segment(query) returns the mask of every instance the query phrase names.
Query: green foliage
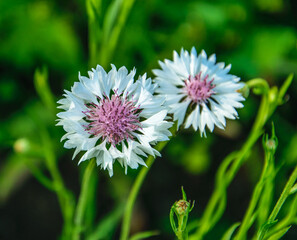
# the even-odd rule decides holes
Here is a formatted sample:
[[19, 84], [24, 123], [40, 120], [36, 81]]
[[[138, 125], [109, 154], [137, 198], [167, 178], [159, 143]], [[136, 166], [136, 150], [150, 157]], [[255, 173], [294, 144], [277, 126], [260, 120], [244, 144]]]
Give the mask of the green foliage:
[[[62, 130], [55, 127], [56, 99], [61, 98], [63, 86], [73, 84], [79, 71], [86, 73], [88, 64], [94, 68], [98, 63], [108, 69], [113, 62], [117, 67], [124, 65], [129, 69], [136, 67], [139, 75], [145, 72], [152, 78], [151, 69], [156, 68], [158, 59], [171, 58], [173, 50], [179, 51], [183, 47], [188, 50], [193, 46], [199, 49], [205, 49], [208, 54], [216, 52], [218, 60], [233, 64], [231, 73], [239, 76], [247, 83], [244, 107], [239, 113], [240, 119], [237, 124], [227, 123], [230, 131], [202, 139], [187, 131], [172, 139], [163, 152], [157, 167], [152, 169], [147, 177], [159, 183], [150, 188], [150, 181], [142, 188], [143, 194], [138, 201], [146, 207], [152, 205], [157, 197], [164, 211], [157, 210], [157, 204], [149, 210], [149, 223], [129, 239], [143, 239], [159, 235], [155, 238], [171, 238], [173, 234], [162, 230], [169, 226], [169, 221], [157, 227], [160, 231], [142, 231], [156, 226], [158, 219], [166, 217], [169, 200], [175, 195], [173, 187], [182, 184], [191, 190], [191, 196], [199, 202], [208, 199], [213, 181], [213, 176], [216, 171], [215, 188], [207, 205], [192, 212], [194, 219], [187, 227], [193, 239], [206, 238], [210, 236], [214, 239], [244, 239], [254, 234], [253, 239], [279, 239], [296, 227], [297, 207], [295, 169], [288, 181], [287, 176], [296, 165], [297, 149], [296, 118], [293, 113], [296, 105], [297, 88], [293, 82], [293, 73], [297, 74], [296, 27], [294, 20], [294, 2], [278, 0], [241, 1], [201, 0], [174, 1], [164, 0], [141, 1], [127, 0], [91, 0], [83, 1], [29, 0], [0, 1], [0, 59], [1, 63], [0, 90], [1, 113], [0, 126], [0, 153], [2, 158], [0, 172], [0, 201], [3, 211], [19, 197], [13, 214], [2, 214], [1, 223], [7, 222], [5, 216], [23, 216], [27, 213], [20, 208], [25, 194], [19, 189], [30, 184], [27, 180], [32, 175], [45, 187], [55, 194], [62, 213], [58, 218], [65, 223], [58, 229], [50, 229], [58, 236], [63, 227], [60, 239], [80, 238], [92, 239], [113, 239], [118, 235], [120, 220], [125, 212], [123, 240], [128, 238], [133, 206], [148, 170], [142, 169], [139, 175], [143, 178], [132, 188], [127, 207], [115, 204], [124, 199], [136, 171], [127, 176], [121, 175], [118, 181], [107, 179], [104, 175], [99, 183], [97, 174], [89, 175], [86, 167], [81, 165], [83, 198], [77, 202], [74, 197], [79, 195], [79, 181], [74, 177], [80, 174], [68, 166], [77, 164], [70, 161], [70, 153], [64, 150], [60, 141]], [[237, 219], [224, 215], [227, 206], [238, 207], [239, 203], [232, 196], [236, 181], [252, 186], [252, 193], [246, 192], [243, 198], [250, 199], [247, 211], [241, 208], [242, 223], [238, 226]], [[278, 137], [278, 149], [276, 154], [264, 144], [264, 162], [260, 161], [263, 157], [257, 142], [272, 117]], [[273, 129], [272, 138], [264, 137], [264, 142], [274, 139], [276, 134]], [[12, 226], [27, 226], [14, 220]], [[262, 169], [261, 177], [256, 174], [255, 168]], [[36, 206], [31, 206], [28, 210], [30, 217]], [[162, 190], [161, 183], [167, 184], [168, 188]], [[249, 169], [247, 162], [257, 165]], [[149, 158], [148, 167], [152, 166], [153, 160]], [[106, 185], [109, 189], [107, 193], [118, 192], [107, 196]], [[5, 225], [0, 232], [6, 232]], [[256, 157], [252, 163], [250, 156]], [[114, 181], [110, 185], [105, 181]], [[229, 152], [237, 150], [225, 157]], [[97, 205], [105, 210], [97, 209]], [[108, 207], [102, 202], [108, 202]]]
[[157, 231], [146, 231], [148, 232], [144, 232], [138, 233], [132, 236], [129, 240], [139, 240], [146, 239], [150, 237], [157, 236], [159, 235], [159, 232]]
[[87, 240], [94, 240], [107, 239], [111, 239], [114, 237], [113, 234], [116, 228], [116, 227], [122, 216], [124, 208], [124, 203], [123, 205], [122, 203], [117, 206], [106, 216], [102, 219], [101, 219], [93, 233], [90, 234], [87, 238]]
[[230, 240], [232, 239], [232, 235], [233, 235], [235, 231], [238, 227], [240, 224], [241, 223], [235, 223], [226, 231], [227, 232], [223, 235], [222, 240]]
[[74, 65], [77, 65], [82, 54], [77, 37], [66, 16], [59, 16], [55, 10], [53, 4], [48, 1], [21, 1], [20, 3], [17, 1], [1, 1], [5, 5], [0, 13], [1, 17], [0, 26], [1, 38], [0, 43], [0, 54], [1, 58], [11, 64], [16, 65], [21, 68], [26, 69], [34, 67], [40, 60], [44, 63], [48, 64], [55, 69], [68, 68]]

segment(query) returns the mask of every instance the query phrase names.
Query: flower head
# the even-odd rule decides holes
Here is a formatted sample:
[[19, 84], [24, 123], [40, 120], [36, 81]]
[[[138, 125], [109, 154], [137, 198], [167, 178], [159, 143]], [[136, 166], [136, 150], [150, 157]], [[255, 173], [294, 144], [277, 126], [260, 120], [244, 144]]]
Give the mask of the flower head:
[[75, 148], [73, 158], [81, 151], [86, 151], [79, 162], [92, 158], [96, 158], [97, 165], [109, 171], [111, 177], [113, 173], [113, 163], [117, 160], [125, 167], [126, 171], [128, 166], [132, 168], [137, 168], [139, 164], [146, 165], [142, 158], [150, 154], [154, 156], [161, 154], [150, 146], [160, 141], [166, 141], [171, 134], [168, 129], [173, 125], [165, 120], [167, 112], [162, 105], [164, 99], [153, 95], [158, 85], [152, 84], [151, 79], [146, 79], [146, 75], [140, 76], [138, 80], [134, 81], [135, 69], [129, 73], [124, 66], [118, 70], [112, 64], [112, 69], [107, 73], [99, 64], [96, 69], [92, 69], [89, 73], [89, 77], [84, 77], [79, 74], [79, 82], [75, 82], [70, 92], [65, 90], [64, 98], [59, 101], [59, 108], [65, 110], [56, 115], [59, 117], [57, 125], [61, 125], [67, 133], [61, 139], [66, 141], [63, 147], [68, 148]]
[[158, 93], [166, 98], [165, 104], [169, 109], [169, 113], [173, 114], [174, 120], [178, 122], [178, 128], [183, 122], [186, 129], [192, 125], [195, 131], [200, 130], [201, 135], [205, 135], [205, 128], [208, 127], [210, 131], [213, 131], [215, 125], [220, 128], [224, 128], [226, 124], [226, 118], [235, 119], [238, 115], [235, 108], [240, 108], [244, 105], [241, 103], [244, 99], [239, 91], [245, 84], [239, 82], [239, 78], [228, 73], [232, 65], [225, 67], [225, 63], [216, 63], [216, 57], [212, 54], [208, 59], [204, 49], [198, 56], [195, 48], [193, 47], [190, 53], [182, 49], [180, 55], [174, 51], [173, 62], [167, 59], [163, 62], [159, 61], [162, 70], [158, 69], [152, 70], [156, 76], [155, 80], [160, 86], [157, 90]]

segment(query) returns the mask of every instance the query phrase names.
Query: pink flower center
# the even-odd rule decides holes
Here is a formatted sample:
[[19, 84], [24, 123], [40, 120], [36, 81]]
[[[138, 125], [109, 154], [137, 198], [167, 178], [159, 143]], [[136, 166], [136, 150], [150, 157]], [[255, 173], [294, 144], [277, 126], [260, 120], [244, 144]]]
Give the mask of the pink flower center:
[[99, 105], [93, 103], [86, 105], [88, 109], [87, 111], [83, 112], [86, 116], [86, 119], [89, 124], [84, 126], [86, 131], [91, 134], [95, 136], [101, 136], [114, 146], [125, 139], [133, 139], [132, 132], [140, 128], [141, 128], [139, 119], [139, 115], [141, 111], [139, 108], [134, 106], [133, 101], [129, 101], [126, 97], [125, 99], [115, 93], [110, 99], [106, 97], [105, 99], [101, 100]]
[[202, 72], [199, 72], [199, 74], [197, 74], [194, 78], [191, 74], [189, 77], [185, 82], [185, 86], [184, 88], [189, 98], [194, 102], [200, 104], [198, 103], [206, 102], [207, 100], [214, 92], [212, 89], [216, 86], [212, 83], [214, 79], [210, 80], [212, 81], [207, 81], [208, 77], [208, 75], [206, 75], [203, 80], [201, 77]]

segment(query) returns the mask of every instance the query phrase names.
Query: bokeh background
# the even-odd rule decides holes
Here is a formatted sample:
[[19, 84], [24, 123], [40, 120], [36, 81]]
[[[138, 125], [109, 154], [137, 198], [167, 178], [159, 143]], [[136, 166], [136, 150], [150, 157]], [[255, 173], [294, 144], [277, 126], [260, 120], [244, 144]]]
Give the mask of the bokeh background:
[[[0, 0], [0, 100], [1, 104], [0, 137], [0, 239], [57, 239], [62, 229], [62, 219], [56, 195], [43, 187], [32, 175], [25, 164], [29, 162], [41, 168], [45, 167], [39, 131], [44, 128], [49, 132], [66, 186], [78, 196], [80, 188], [81, 169], [86, 165], [77, 166], [78, 158], [71, 160], [73, 151], [64, 149], [60, 139], [64, 133], [61, 127], [55, 127], [55, 113], [45, 109], [34, 86], [34, 73], [36, 69], [47, 69], [49, 85], [56, 101], [63, 96], [63, 89], [70, 89], [74, 81], [78, 80], [78, 72], [85, 76], [89, 68], [89, 61], [88, 38], [88, 22], [84, 0], [12, 0]], [[279, 86], [291, 72], [297, 75], [297, 0], [260, 0], [214, 1], [138, 0], [133, 6], [120, 36], [119, 42], [111, 59], [117, 67], [125, 66], [129, 69], [136, 67], [138, 75], [147, 72], [149, 77], [153, 77], [151, 70], [158, 67], [158, 60], [171, 59], [173, 50], [190, 49], [194, 45], [199, 53], [204, 48], [208, 55], [216, 53], [218, 61], [232, 64], [231, 73], [241, 77], [242, 81], [257, 77], [265, 78], [270, 84]], [[199, 133], [194, 133], [192, 129], [183, 131], [169, 143], [163, 151], [162, 158], [157, 159], [147, 177], [140, 193], [132, 221], [132, 232], [156, 229], [161, 230], [161, 235], [153, 239], [173, 239], [169, 221], [169, 211], [172, 204], [181, 197], [180, 187], [183, 186], [189, 198], [197, 202], [189, 220], [200, 217], [213, 189], [214, 176], [220, 162], [228, 153], [239, 148], [246, 138], [255, 117], [259, 103], [258, 96], [250, 95], [245, 102], [245, 108], [239, 110], [240, 119], [236, 121], [228, 121], [226, 130], [207, 134], [207, 138], [201, 138]], [[277, 109], [271, 120], [274, 122], [279, 142], [275, 164], [284, 166], [276, 178], [275, 200], [277, 199], [293, 167], [297, 162], [297, 135], [296, 126], [297, 87], [295, 79], [288, 92], [288, 102]], [[254, 186], [260, 174], [263, 161], [261, 142], [259, 142], [229, 188], [227, 209], [222, 219], [206, 239], [218, 239], [230, 225], [242, 219]], [[108, 173], [98, 168], [99, 184], [95, 198], [98, 205], [96, 221], [101, 219], [121, 202], [125, 200], [132, 183], [139, 170], [129, 170], [126, 176], [120, 165], [116, 164], [113, 178], [109, 178]], [[297, 239], [297, 227], [293, 226], [283, 239]], [[103, 13], [111, 1], [104, 0], [102, 5]], [[119, 229], [115, 229], [113, 235], [116, 240]], [[110, 70], [110, 65], [105, 65], [106, 70]], [[269, 133], [272, 125], [267, 125]]]

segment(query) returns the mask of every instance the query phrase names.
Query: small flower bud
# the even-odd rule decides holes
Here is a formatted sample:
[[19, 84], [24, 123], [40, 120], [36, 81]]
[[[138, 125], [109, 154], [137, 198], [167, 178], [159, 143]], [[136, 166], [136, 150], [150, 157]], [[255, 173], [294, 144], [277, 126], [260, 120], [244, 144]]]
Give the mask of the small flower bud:
[[248, 98], [250, 91], [250, 89], [248, 85], [246, 84], [245, 83], [244, 87], [236, 91], [240, 93], [241, 93], [244, 98]]
[[34, 143], [28, 139], [26, 138], [19, 138], [18, 141], [17, 139], [13, 145], [13, 148], [15, 152], [15, 153], [20, 154], [27, 156], [34, 157], [44, 157], [44, 153], [43, 150], [40, 145]]
[[265, 151], [272, 152], [270, 153], [275, 153], [276, 150], [278, 145], [278, 140], [275, 134], [275, 130], [273, 122], [272, 125], [272, 133], [270, 138], [266, 133], [263, 137], [262, 143]]
[[271, 151], [275, 151], [277, 147], [277, 142], [273, 139], [268, 139], [270, 140], [266, 141], [266, 145], [267, 149]]
[[19, 139], [15, 142], [13, 147], [14, 147], [15, 152], [20, 153], [25, 153], [29, 151], [30, 149], [30, 143], [28, 139], [24, 138], [21, 138]]
[[185, 200], [178, 200], [180, 201], [176, 202], [175, 207], [176, 212], [180, 215], [184, 215], [186, 214], [188, 209], [190, 206], [190, 202], [188, 202]]
[[[170, 211], [170, 222], [173, 230], [178, 239], [188, 239], [186, 234], [188, 234], [186, 229], [187, 225], [188, 216], [194, 206], [194, 201], [191, 207], [191, 202], [187, 201], [186, 193], [184, 191], [182, 186], [182, 191], [183, 199], [180, 200], [174, 203]], [[175, 222], [175, 216], [177, 219], [177, 225]]]

